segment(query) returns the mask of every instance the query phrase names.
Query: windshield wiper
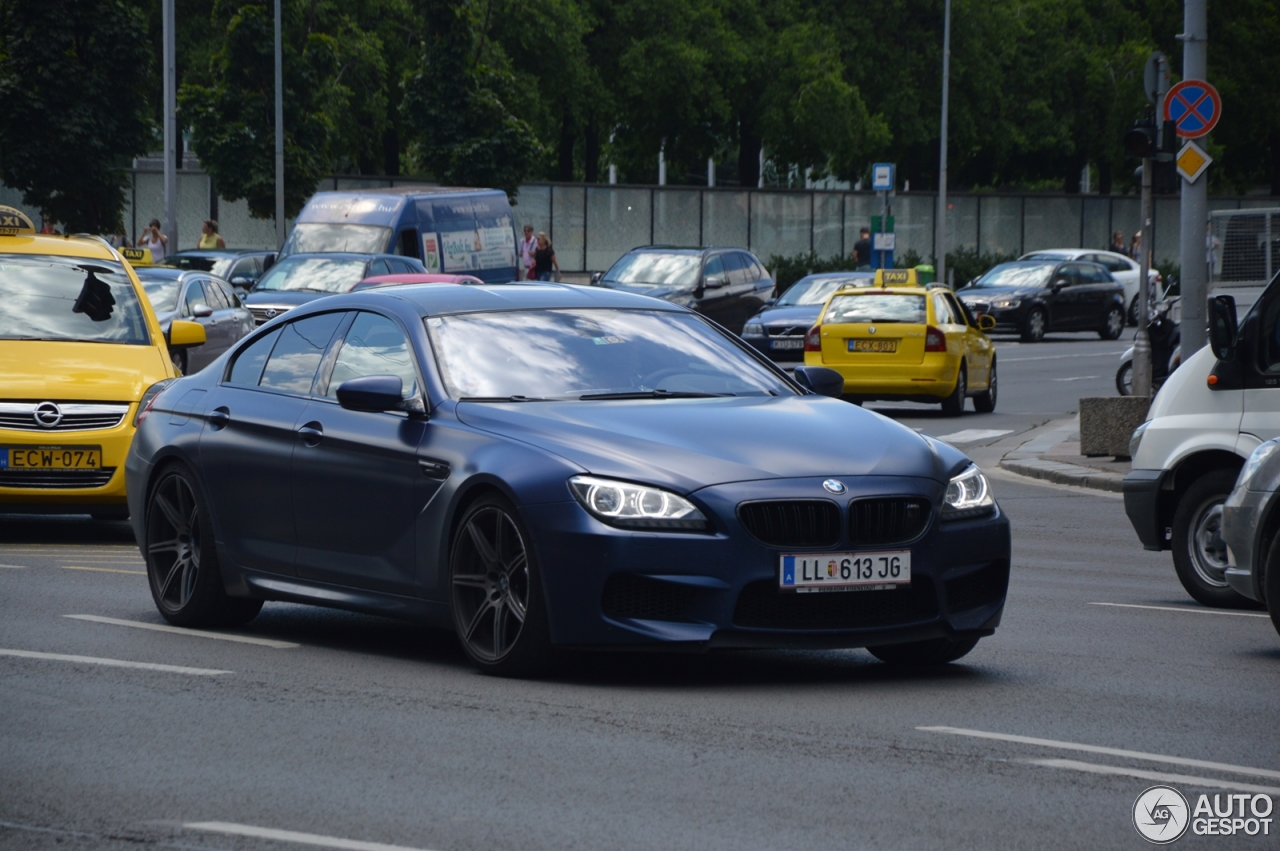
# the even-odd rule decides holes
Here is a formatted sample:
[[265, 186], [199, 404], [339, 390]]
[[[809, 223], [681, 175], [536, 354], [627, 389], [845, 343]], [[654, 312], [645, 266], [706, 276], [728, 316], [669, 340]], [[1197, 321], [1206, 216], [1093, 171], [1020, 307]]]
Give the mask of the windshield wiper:
[[513, 402], [525, 402], [546, 401], [547, 397], [530, 397], [522, 395], [512, 395], [503, 397], [497, 396], [464, 396], [457, 399], [458, 402], [471, 402], [490, 403]]
[[617, 400], [658, 398], [656, 399], [732, 397], [737, 394], [727, 393], [716, 393], [689, 391], [675, 391], [660, 389], [642, 391], [628, 391], [585, 394], [577, 397], [581, 400]]

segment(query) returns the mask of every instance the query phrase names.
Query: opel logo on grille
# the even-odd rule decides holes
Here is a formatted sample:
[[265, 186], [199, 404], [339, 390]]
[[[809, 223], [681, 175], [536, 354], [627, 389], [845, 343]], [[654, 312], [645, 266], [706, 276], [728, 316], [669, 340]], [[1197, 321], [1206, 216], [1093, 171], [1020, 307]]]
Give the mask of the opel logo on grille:
[[832, 494], [837, 495], [845, 493], [847, 489], [843, 482], [833, 479], [827, 479], [822, 484], [825, 490]]
[[33, 410], [33, 416], [36, 424], [44, 428], [55, 428], [61, 421], [64, 415], [58, 405], [52, 402], [42, 402]]

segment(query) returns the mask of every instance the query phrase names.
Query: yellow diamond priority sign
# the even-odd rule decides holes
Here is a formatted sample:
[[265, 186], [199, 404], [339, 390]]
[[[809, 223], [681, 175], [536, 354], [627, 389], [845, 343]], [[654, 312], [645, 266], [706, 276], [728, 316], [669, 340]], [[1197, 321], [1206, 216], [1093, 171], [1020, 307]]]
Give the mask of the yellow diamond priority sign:
[[1188, 183], [1194, 183], [1213, 161], [1211, 157], [1194, 142], [1188, 141], [1177, 155], [1175, 161], [1177, 170]]

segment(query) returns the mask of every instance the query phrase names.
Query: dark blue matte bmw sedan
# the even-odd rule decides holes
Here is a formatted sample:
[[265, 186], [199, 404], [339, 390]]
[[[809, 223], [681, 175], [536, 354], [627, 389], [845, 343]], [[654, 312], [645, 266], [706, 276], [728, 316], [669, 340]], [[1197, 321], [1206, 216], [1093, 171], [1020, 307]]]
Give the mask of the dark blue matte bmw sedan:
[[887, 663], [940, 664], [962, 657], [1000, 622], [1009, 577], [1010, 528], [983, 475], [961, 452], [869, 411], [814, 392], [838, 393], [843, 383], [827, 369], [799, 366], [794, 381], [752, 348], [685, 307], [608, 289], [541, 284], [493, 286], [413, 286], [348, 294], [301, 306], [263, 326], [199, 374], [177, 380], [145, 398], [127, 468], [128, 501], [155, 603], [167, 621], [188, 627], [247, 623], [271, 599], [411, 618], [455, 629], [468, 656], [487, 673], [525, 675], [544, 670], [556, 648], [662, 648], [865, 647]]

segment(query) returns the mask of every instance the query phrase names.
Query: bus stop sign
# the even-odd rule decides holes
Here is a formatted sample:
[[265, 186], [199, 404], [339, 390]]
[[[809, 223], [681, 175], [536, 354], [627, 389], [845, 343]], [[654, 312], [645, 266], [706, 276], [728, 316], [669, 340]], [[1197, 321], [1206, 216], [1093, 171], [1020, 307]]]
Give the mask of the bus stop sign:
[[1203, 80], [1184, 80], [1171, 88], [1166, 95], [1163, 106], [1165, 120], [1174, 122], [1178, 136], [1189, 139], [1202, 137], [1212, 130], [1221, 116], [1221, 99], [1215, 87]]

